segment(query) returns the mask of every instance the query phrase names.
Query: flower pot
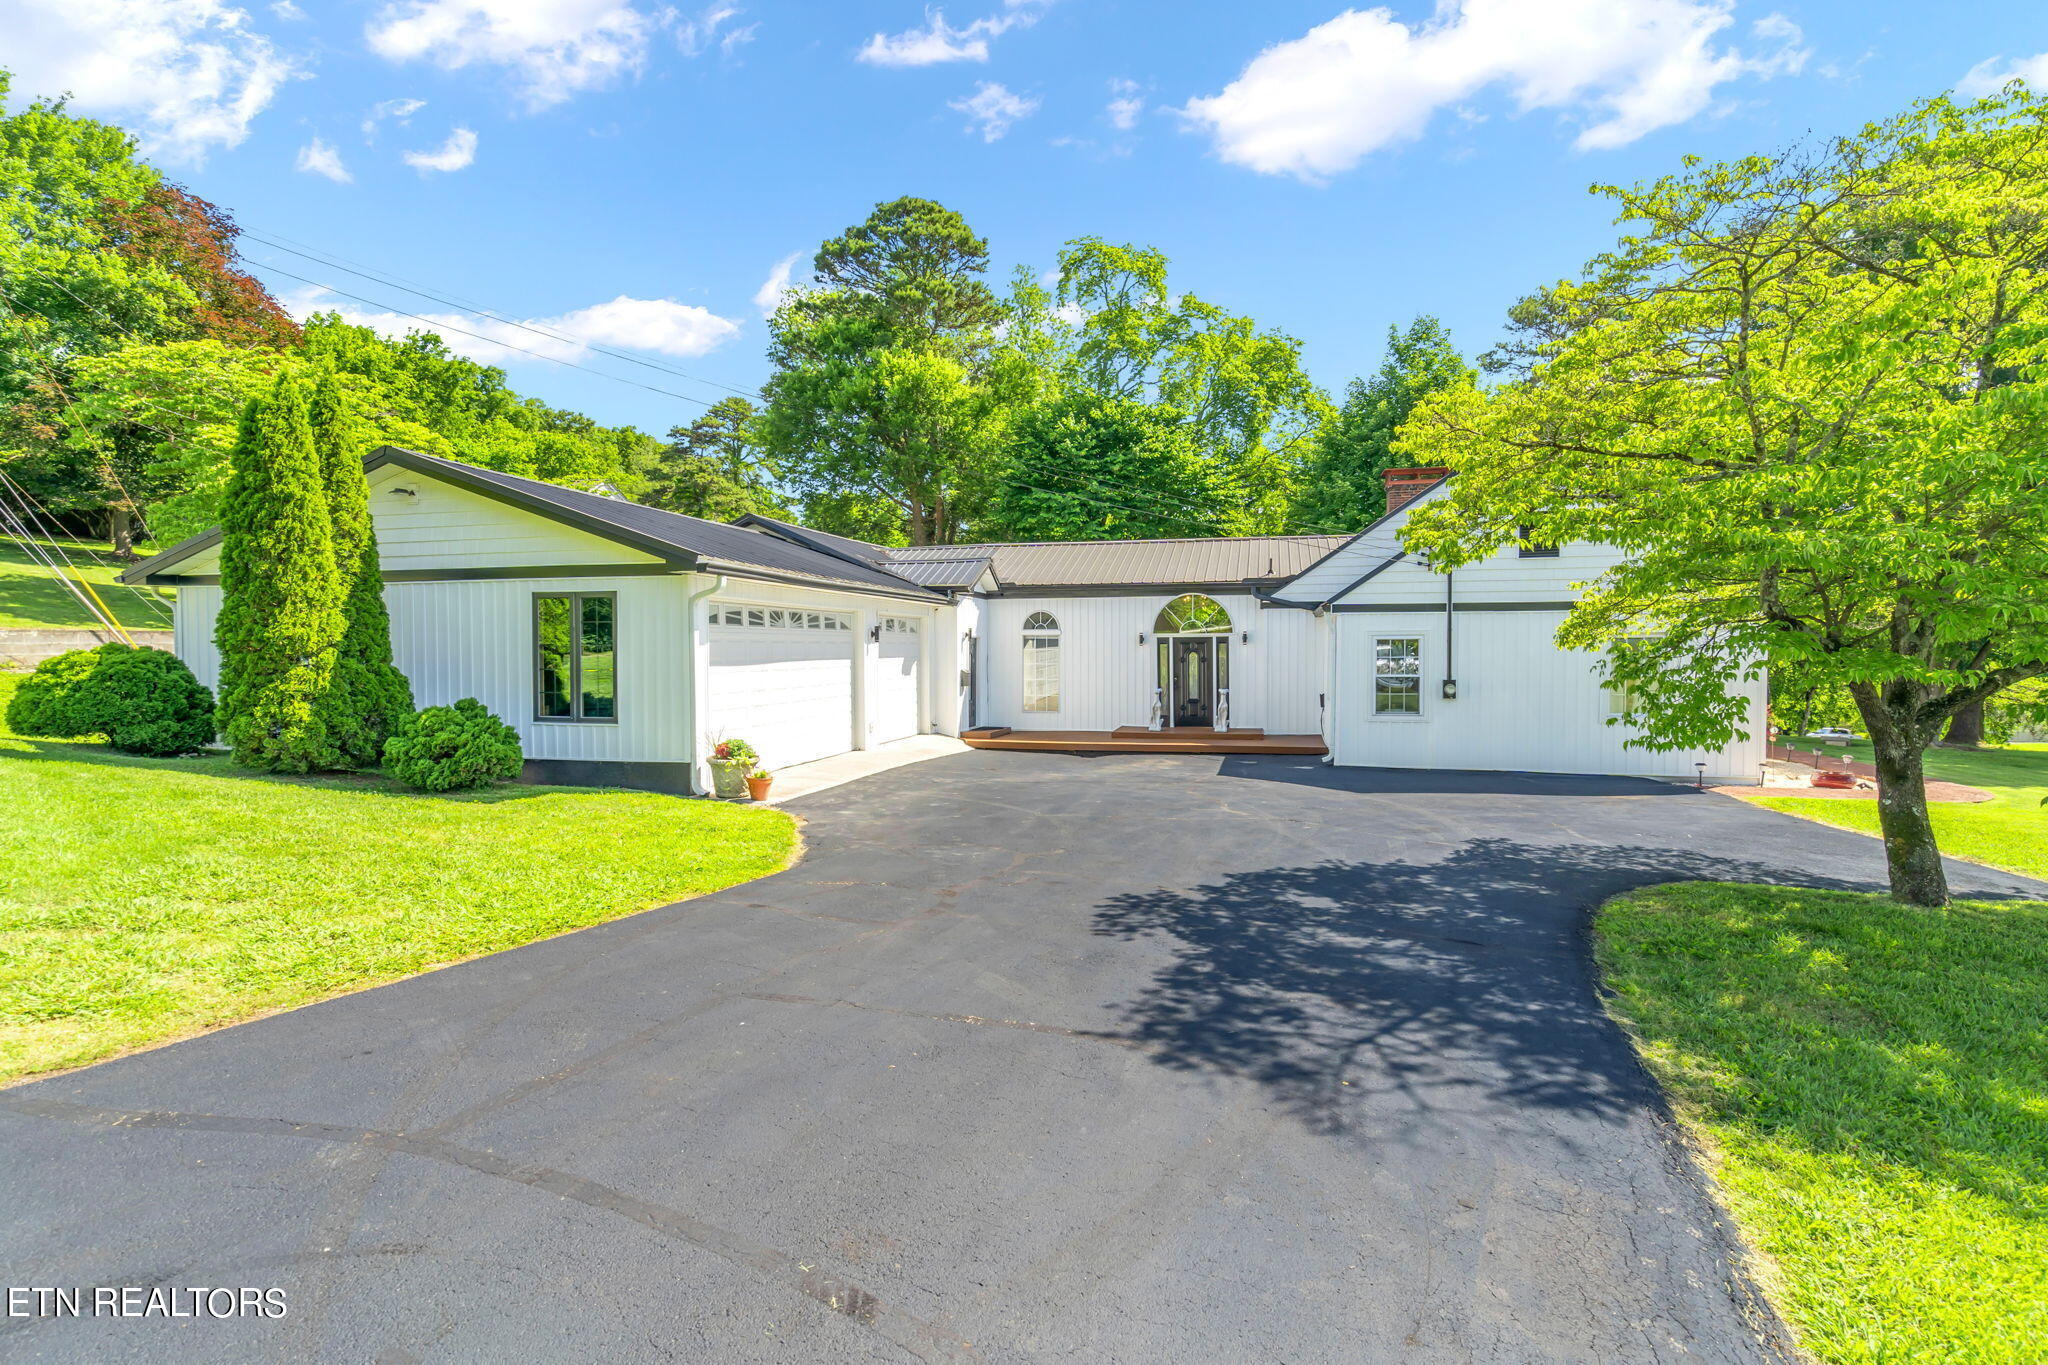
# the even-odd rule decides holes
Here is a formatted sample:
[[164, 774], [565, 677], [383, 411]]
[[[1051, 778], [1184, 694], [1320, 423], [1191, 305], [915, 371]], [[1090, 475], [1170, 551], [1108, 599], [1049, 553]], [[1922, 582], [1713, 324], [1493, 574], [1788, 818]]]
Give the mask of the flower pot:
[[714, 780], [714, 795], [721, 799], [737, 799], [743, 794], [751, 765], [737, 760], [712, 759], [711, 764]]
[[768, 776], [755, 776], [751, 775], [746, 778], [746, 785], [751, 799], [757, 802], [766, 800], [771, 788], [773, 779]]

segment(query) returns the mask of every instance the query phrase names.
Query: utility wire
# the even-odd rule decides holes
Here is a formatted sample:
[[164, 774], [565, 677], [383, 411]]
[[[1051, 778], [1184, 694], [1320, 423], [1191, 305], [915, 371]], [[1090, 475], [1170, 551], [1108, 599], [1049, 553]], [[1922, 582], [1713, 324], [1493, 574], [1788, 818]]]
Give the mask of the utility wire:
[[[60, 540], [60, 531], [54, 514], [0, 467], [0, 487], [11, 491], [30, 512], [32, 527], [53, 543]], [[131, 583], [125, 583], [118, 576], [120, 571], [87, 542], [76, 541], [98, 566], [116, 574], [114, 581], [126, 587], [163, 619], [169, 621], [173, 619], [170, 610], [161, 597]]]

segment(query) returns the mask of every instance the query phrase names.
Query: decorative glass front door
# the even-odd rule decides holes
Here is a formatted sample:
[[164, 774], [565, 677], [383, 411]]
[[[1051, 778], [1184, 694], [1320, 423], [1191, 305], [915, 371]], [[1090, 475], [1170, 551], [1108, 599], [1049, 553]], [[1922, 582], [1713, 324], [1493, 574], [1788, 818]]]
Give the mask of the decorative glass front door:
[[1213, 638], [1181, 637], [1160, 642], [1162, 652], [1170, 657], [1169, 725], [1182, 728], [1214, 725], [1216, 678], [1215, 661], [1217, 641]]

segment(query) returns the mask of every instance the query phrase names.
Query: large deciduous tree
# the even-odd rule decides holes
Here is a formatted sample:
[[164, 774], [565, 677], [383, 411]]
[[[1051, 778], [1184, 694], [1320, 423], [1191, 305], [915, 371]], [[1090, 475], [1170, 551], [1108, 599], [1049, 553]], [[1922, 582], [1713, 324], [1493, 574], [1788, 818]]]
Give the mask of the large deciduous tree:
[[953, 542], [985, 493], [1014, 407], [1014, 388], [1028, 378], [1010, 356], [992, 345], [1005, 311], [985, 281], [988, 248], [956, 212], [925, 199], [903, 198], [878, 206], [869, 218], [819, 247], [811, 286], [790, 292], [770, 322], [773, 374], [764, 388], [766, 406], [757, 427], [764, 447], [799, 491], [809, 497], [885, 500], [900, 509], [910, 544]]
[[1924, 906], [1946, 901], [1946, 879], [1926, 807], [1921, 756], [1959, 709], [2048, 672], [2048, 444], [2042, 437], [2048, 406], [2048, 103], [2019, 88], [1964, 108], [1940, 98], [1813, 153], [1704, 166], [1632, 190], [1609, 189], [1631, 230], [1580, 279], [1553, 290], [1556, 315], [1575, 320], [1541, 345], [1526, 380], [1490, 395], [1465, 387], [1424, 403], [1398, 442], [1412, 459], [1456, 468], [1448, 496], [1412, 519], [1411, 543], [1449, 566], [1513, 539], [1606, 541], [1627, 557], [1582, 598], [1559, 635], [1564, 644], [1610, 650], [1610, 683], [1626, 688], [1635, 742], [1655, 749], [1724, 743], [1745, 723], [1728, 681], [1776, 663], [1848, 689], [1876, 750], [1878, 813], [1895, 897]]
[[216, 717], [239, 763], [273, 771], [297, 773], [341, 766], [325, 706], [345, 628], [322, 465], [315, 449], [304, 386], [289, 372], [279, 375], [268, 393], [249, 402], [232, 456], [233, 474], [221, 507], [221, 603], [215, 633], [221, 668]]
[[1017, 424], [1005, 468], [976, 534], [988, 539], [1036, 541], [1207, 536], [1226, 533], [1239, 507], [1235, 489], [1203, 452], [1192, 449], [1189, 429], [1169, 407], [1072, 391], [1033, 407]]
[[336, 375], [328, 371], [319, 377], [310, 405], [310, 433], [320, 462], [324, 499], [331, 526], [331, 546], [339, 587], [344, 632], [337, 644], [332, 679], [319, 705], [338, 762], [349, 768], [372, 768], [378, 765], [387, 739], [411, 716], [413, 707], [409, 683], [394, 665], [380, 561], [363, 464], [367, 444]]
[[1318, 432], [1296, 495], [1293, 520], [1296, 527], [1321, 531], [1351, 531], [1377, 520], [1385, 511], [1384, 471], [1401, 464], [1392, 444], [1397, 431], [1423, 399], [1442, 390], [1472, 384], [1474, 375], [1438, 319], [1423, 314], [1404, 329], [1389, 327], [1385, 359], [1373, 377], [1352, 380], [1344, 402]]
[[[1167, 257], [1156, 249], [1083, 238], [1068, 243], [1059, 254], [1057, 283], [1050, 292], [1023, 274], [1014, 290], [1005, 348], [1039, 376], [1041, 393], [1078, 393], [1114, 403], [1148, 404], [1180, 431], [1185, 448], [1196, 453], [1231, 492], [1233, 511], [1224, 532], [1268, 532], [1286, 529], [1293, 487], [1314, 434], [1329, 412], [1328, 401], [1302, 370], [1298, 340], [1169, 286]], [[1121, 489], [1097, 487], [1098, 498], [1118, 497]], [[1138, 490], [1164, 496], [1168, 489]]]

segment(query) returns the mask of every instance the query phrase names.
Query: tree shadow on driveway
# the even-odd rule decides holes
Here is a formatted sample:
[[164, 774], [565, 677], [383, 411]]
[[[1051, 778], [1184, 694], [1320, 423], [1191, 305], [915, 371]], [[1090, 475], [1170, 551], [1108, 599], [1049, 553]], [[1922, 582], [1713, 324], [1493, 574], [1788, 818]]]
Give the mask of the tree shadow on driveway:
[[1622, 1035], [1601, 1010], [1587, 938], [1589, 907], [1633, 887], [1694, 879], [1783, 882], [1833, 889], [1866, 889], [1781, 868], [1663, 848], [1583, 844], [1540, 847], [1497, 838], [1472, 840], [1437, 863], [1332, 861], [1234, 874], [1212, 885], [1118, 895], [1097, 908], [1094, 933], [1166, 944], [1172, 958], [1122, 1011], [1125, 1025], [1163, 1066], [1253, 1079], [1310, 1129], [1339, 1136], [1413, 1135], [1464, 1112], [1541, 1123], [1545, 1110], [1614, 1119], [1651, 1101], [1653, 1090]]

